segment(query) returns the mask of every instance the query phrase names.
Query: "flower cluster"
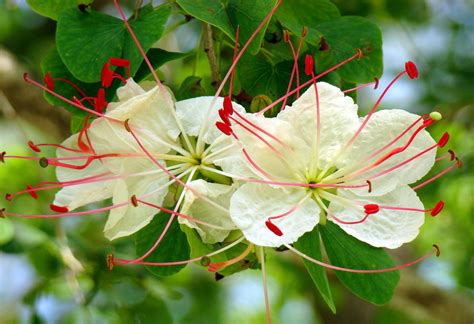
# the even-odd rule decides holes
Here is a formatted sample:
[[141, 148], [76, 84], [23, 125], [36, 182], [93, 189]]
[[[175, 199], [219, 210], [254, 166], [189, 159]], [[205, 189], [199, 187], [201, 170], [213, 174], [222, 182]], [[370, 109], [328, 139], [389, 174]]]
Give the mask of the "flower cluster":
[[[174, 100], [172, 92], [161, 83], [145, 56], [157, 83], [136, 84], [129, 76], [128, 60], [113, 57], [104, 65], [101, 88], [95, 97], [89, 97], [74, 85], [81, 98], [64, 98], [54, 91], [56, 82], [69, 82], [47, 74], [43, 85], [25, 75], [25, 80], [87, 113], [83, 129], [60, 144], [28, 143], [33, 151], [40, 153], [43, 146], [57, 147], [56, 157], [26, 157], [1, 154], [1, 162], [15, 157], [37, 161], [42, 167], [55, 166], [58, 181], [27, 185], [25, 190], [5, 195], [9, 202], [19, 195], [30, 194], [35, 200], [42, 191], [59, 189], [50, 207], [54, 213], [46, 215], [22, 215], [2, 210], [0, 216], [48, 218], [67, 217], [109, 212], [104, 231], [106, 237], [111, 240], [133, 234], [147, 225], [160, 210], [171, 215], [166, 226], [146, 253], [133, 260], [108, 256], [109, 267], [139, 263], [164, 266], [202, 261], [212, 273], [242, 260], [257, 247], [285, 247], [315, 263], [343, 271], [360, 272], [379, 272], [395, 270], [405, 266], [374, 270], [340, 268], [315, 260], [291, 245], [307, 232], [329, 221], [335, 223], [348, 234], [375, 247], [396, 248], [416, 238], [427, 213], [435, 217], [445, 205], [441, 200], [431, 208], [425, 208], [415, 192], [455, 167], [461, 167], [461, 160], [450, 150], [437, 157], [437, 152], [445, 147], [449, 139], [448, 132], [435, 141], [425, 129], [442, 119], [437, 112], [420, 116], [398, 109], [378, 111], [379, 104], [391, 86], [405, 74], [413, 80], [419, 74], [413, 62], [407, 62], [405, 67], [383, 91], [376, 103], [365, 117], [358, 117], [358, 107], [347, 93], [372, 84], [344, 91], [318, 79], [339, 67], [362, 56], [358, 49], [353, 56], [320, 74], [314, 74], [314, 59], [308, 55], [305, 60], [305, 72], [311, 79], [291, 90], [292, 79], [285, 95], [257, 113], [247, 113], [244, 107], [232, 101], [232, 94], [225, 97], [201, 97], [180, 101]], [[144, 261], [160, 245], [171, 224], [176, 221], [197, 231], [203, 243], [229, 243], [221, 249], [193, 259], [157, 264]], [[231, 248], [242, 242], [248, 246], [242, 254], [232, 259], [212, 264], [209, 257]], [[116, 101], [109, 103], [105, 102], [105, 93], [115, 78], [125, 83], [116, 93]], [[446, 170], [429, 179], [419, 182], [436, 163], [445, 160], [452, 163]], [[111, 198], [112, 205], [95, 209], [77, 210], [82, 207]], [[232, 78], [235, 66], [252, 37], [236, 57], [225, 79]], [[282, 103], [277, 117], [267, 118], [263, 113]], [[125, 77], [113, 71], [111, 65], [126, 68], [127, 72]], [[298, 69], [299, 50], [294, 52], [295, 60], [292, 77]], [[286, 104], [293, 95], [297, 98], [290, 105]]]

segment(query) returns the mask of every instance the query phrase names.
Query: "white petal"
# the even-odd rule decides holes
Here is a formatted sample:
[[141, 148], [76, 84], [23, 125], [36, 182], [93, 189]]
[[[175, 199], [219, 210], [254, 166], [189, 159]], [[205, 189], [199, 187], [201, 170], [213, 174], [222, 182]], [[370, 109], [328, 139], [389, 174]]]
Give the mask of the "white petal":
[[[274, 118], [267, 118], [246, 113], [245, 118], [254, 125], [251, 132], [243, 127], [238, 125], [233, 125], [233, 129], [239, 140], [237, 144], [241, 147], [240, 152], [240, 161], [244, 164], [252, 171], [254, 175], [267, 180], [272, 179], [282, 181], [304, 181], [307, 167], [307, 156], [310, 149], [298, 135], [298, 131], [288, 122]], [[248, 157], [245, 156], [243, 148], [248, 155]], [[265, 132], [258, 130], [257, 127]]]
[[[436, 149], [432, 150], [401, 167], [383, 176], [372, 179], [370, 178], [397, 165], [436, 143], [427, 131], [422, 130], [415, 138], [409, 147], [404, 151], [393, 156], [375, 168], [355, 179], [360, 179], [363, 183], [366, 179], [370, 179], [372, 183], [372, 191], [371, 195], [380, 195], [391, 191], [399, 185], [410, 184], [415, 182], [423, 177], [433, 166], [436, 154]], [[358, 161], [362, 161], [368, 156], [394, 139], [419, 117], [403, 110], [394, 109], [392, 110], [382, 110], [374, 113], [366, 126], [359, 135], [350, 150], [344, 157], [342, 164], [347, 165], [351, 165]], [[420, 122], [386, 151], [372, 160], [373, 162], [397, 147], [403, 146], [421, 123]], [[360, 195], [368, 195], [368, 191], [365, 189], [356, 189], [355, 192]], [[370, 165], [369, 161], [359, 167]]]
[[[158, 214], [161, 210], [140, 203], [135, 208], [130, 202], [126, 206], [120, 207], [111, 210], [106, 224], [104, 229], [105, 237], [111, 240], [130, 235], [136, 232], [145, 226], [150, 222], [154, 215]], [[125, 180], [119, 180], [116, 185], [113, 197], [113, 204], [120, 204], [130, 201], [131, 196], [135, 194], [139, 200], [144, 194], [143, 200], [147, 202], [155, 204], [159, 206], [163, 203], [164, 198], [168, 191], [168, 187], [164, 186], [168, 180], [167, 176], [160, 174], [160, 175], [132, 178], [128, 178]], [[157, 191], [150, 195], [146, 194]]]
[[[373, 246], [377, 247], [396, 248], [407, 242], [414, 240], [419, 233], [419, 229], [424, 221], [424, 213], [420, 212], [391, 210], [381, 208], [378, 213], [370, 215], [363, 223], [357, 224], [342, 224], [334, 220], [333, 221], [345, 231], [356, 238]], [[361, 197], [348, 190], [339, 190], [337, 195], [354, 201], [359, 201], [365, 204], [377, 204], [380, 206], [389, 206], [424, 209], [423, 205], [414, 190], [407, 186], [402, 186], [389, 193], [382, 196], [366, 197]], [[365, 216], [362, 206], [356, 207], [350, 207], [344, 206], [339, 202], [333, 199], [328, 208], [340, 219], [344, 221], [352, 222], [360, 220]]]
[[[325, 82], [319, 82], [317, 85], [319, 102], [320, 120], [320, 132], [321, 136], [319, 150], [319, 168], [321, 169], [327, 166], [342, 147], [356, 131], [359, 125], [357, 113], [358, 106], [353, 102], [351, 97], [346, 96], [340, 89]], [[278, 114], [277, 118], [288, 122], [293, 126], [294, 130], [293, 136], [297, 136], [304, 141], [305, 146], [301, 147], [300, 151], [309, 148], [312, 152], [317, 138], [316, 97], [315, 87], [311, 86], [293, 103], [291, 107], [287, 107], [282, 112]], [[299, 159], [304, 158], [308, 165], [311, 154], [307, 153]]]
[[[192, 191], [188, 190], [180, 212], [208, 223], [226, 228], [228, 230], [215, 229], [202, 224], [199, 224], [184, 218], [179, 218], [179, 222], [197, 230], [203, 242], [207, 244], [212, 244], [223, 241], [227, 237], [231, 230], [237, 229], [229, 216], [229, 212], [218, 208], [214, 206], [195, 195]], [[232, 186], [206, 182], [200, 178], [199, 180], [191, 181], [189, 185], [199, 193], [203, 195], [228, 211], [231, 196], [234, 191]]]
[[[61, 206], [66, 206], [69, 210], [73, 210], [84, 205], [111, 198], [115, 184], [115, 180], [109, 180], [107, 181], [100, 181], [64, 187], [56, 194], [54, 204]], [[56, 174], [59, 181], [63, 182], [88, 178], [108, 173], [108, 170], [98, 160], [94, 160], [87, 168], [80, 170], [58, 167], [56, 169]], [[69, 157], [74, 157], [87, 155], [87, 153], [78, 153], [58, 148], [56, 154], [58, 158]], [[78, 134], [74, 134], [62, 143], [63, 146], [78, 149]], [[84, 164], [86, 160], [70, 160], [64, 161], [69, 164], [80, 165]]]
[[[124, 102], [111, 111], [107, 111], [107, 116], [113, 117], [121, 120], [125, 120], [129, 119], [129, 123], [134, 129], [135, 134], [146, 149], [153, 154], [166, 153], [170, 151], [170, 147], [167, 143], [176, 144], [176, 140], [179, 132], [174, 115], [172, 101], [163, 98], [161, 91], [157, 86], [155, 88], [141, 95], [135, 96]], [[153, 162], [147, 158], [133, 137], [125, 128], [123, 123], [110, 121], [104, 118], [100, 118], [93, 122], [89, 130], [89, 134], [93, 147], [97, 154], [125, 153], [139, 154], [143, 155], [143, 158], [131, 157], [109, 157], [102, 160], [105, 166], [115, 173], [131, 172], [131, 169], [143, 170], [152, 166]], [[137, 164], [142, 167], [132, 167]]]
[[[207, 126], [203, 135], [203, 140], [209, 144], [215, 141], [215, 139], [222, 134], [214, 124], [221, 119], [220, 118], [217, 111], [223, 107], [223, 97], [219, 97], [215, 98], [210, 96], [204, 96], [180, 101], [176, 102], [176, 113], [183, 126], [185, 133], [191, 136], [198, 136], [201, 126], [206, 121]], [[233, 103], [234, 110], [240, 113], [246, 112], [245, 111], [244, 107], [236, 103]], [[210, 114], [208, 118], [207, 113], [210, 106], [211, 108]], [[211, 106], [214, 99], [212, 107]]]
[[278, 189], [263, 185], [252, 183], [247, 183], [237, 190], [231, 199], [230, 210], [231, 218], [237, 226], [244, 234], [247, 240], [257, 245], [262, 246], [276, 247], [294, 242], [306, 232], [310, 231], [318, 224], [319, 220], [320, 209], [312, 199], [308, 198], [292, 213], [284, 217], [272, 220], [272, 221], [283, 233], [282, 237], [277, 235], [267, 228], [265, 223], [269, 217], [283, 214], [291, 210], [302, 201], [306, 194], [306, 190], [296, 188], [288, 190]]

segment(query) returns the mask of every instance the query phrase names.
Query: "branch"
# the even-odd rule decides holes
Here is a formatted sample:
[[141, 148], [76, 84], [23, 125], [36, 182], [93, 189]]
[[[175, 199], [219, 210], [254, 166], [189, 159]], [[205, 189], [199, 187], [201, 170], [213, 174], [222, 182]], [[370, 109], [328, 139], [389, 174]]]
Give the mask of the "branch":
[[220, 83], [220, 71], [214, 47], [212, 27], [206, 23], [204, 25], [204, 49], [207, 55], [209, 63], [211, 69], [212, 85], [217, 87]]

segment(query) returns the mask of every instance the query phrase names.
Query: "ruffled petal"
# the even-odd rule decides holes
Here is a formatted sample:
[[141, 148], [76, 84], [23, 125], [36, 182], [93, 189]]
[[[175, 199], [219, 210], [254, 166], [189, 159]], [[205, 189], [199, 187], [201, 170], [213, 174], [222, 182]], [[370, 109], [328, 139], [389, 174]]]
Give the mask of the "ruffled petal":
[[[203, 139], [205, 143], [210, 144], [214, 142], [222, 133], [216, 128], [215, 123], [220, 120], [218, 112], [219, 109], [223, 108], [223, 97], [219, 97], [215, 98], [210, 96], [205, 96], [201, 97], [193, 98], [176, 102], [176, 113], [183, 127], [186, 134], [192, 136], [198, 136], [202, 125], [203, 125], [206, 119], [209, 107], [211, 107], [210, 115], [207, 119], [207, 126], [203, 134]], [[234, 110], [240, 113], [244, 113], [245, 111], [244, 107], [234, 102], [233, 107]]]
[[[269, 186], [252, 183], [248, 183], [240, 187], [231, 198], [230, 209], [230, 214], [233, 221], [236, 225], [243, 233], [247, 240], [257, 245], [262, 246], [276, 247], [286, 244], [290, 244], [294, 242], [306, 232], [310, 231], [318, 224], [319, 220], [320, 209], [316, 203], [310, 198], [304, 199], [307, 194], [306, 190], [297, 188], [286, 190], [273, 188]], [[272, 220], [270, 221], [282, 231], [283, 235], [279, 236], [269, 229], [265, 224], [269, 217], [283, 214], [293, 210], [292, 213], [284, 217]]]
[[139, 203], [137, 207], [133, 206], [130, 202], [131, 195], [136, 195], [137, 198], [156, 205], [161, 206], [168, 191], [168, 186], [166, 186], [168, 179], [167, 175], [160, 174], [153, 176], [145, 176], [127, 179], [118, 181], [114, 191], [113, 200], [113, 205], [129, 202], [126, 206], [120, 207], [111, 210], [104, 229], [105, 237], [111, 240], [130, 235], [136, 232], [145, 226], [150, 222], [154, 215], [158, 214], [160, 210], [156, 208]]
[[199, 224], [184, 218], [179, 218], [179, 222], [197, 230], [203, 242], [207, 244], [212, 244], [223, 241], [227, 237], [231, 230], [237, 229], [229, 215], [228, 209], [230, 203], [230, 199], [234, 191], [234, 187], [225, 185], [207, 182], [201, 179], [190, 182], [189, 184], [194, 190], [222, 207], [222, 210], [200, 198], [196, 194], [189, 190], [186, 192], [185, 199], [181, 208], [181, 213], [185, 214], [210, 224], [226, 228], [226, 230], [212, 228], [202, 224]]
[[[115, 186], [115, 180], [109, 180], [107, 181], [98, 181], [70, 186], [64, 186], [56, 195], [53, 204], [61, 206], [65, 206], [71, 211], [79, 207], [95, 202], [101, 201], [111, 197]], [[101, 175], [107, 176], [109, 172], [100, 162], [96, 160], [91, 163], [87, 168], [81, 170], [59, 167], [56, 168], [56, 175], [59, 181], [65, 182], [90, 178]], [[59, 148], [56, 153], [58, 158], [85, 156], [88, 153], [83, 153], [73, 152]], [[74, 134], [62, 143], [63, 146], [78, 149], [78, 134]], [[86, 160], [68, 160], [67, 163], [75, 165], [82, 165]]]
[[[378, 213], [370, 215], [364, 222], [357, 224], [342, 224], [333, 219], [329, 216], [328, 220], [331, 220], [349, 234], [362, 241], [376, 247], [383, 247], [392, 249], [400, 247], [403, 244], [414, 240], [419, 233], [419, 229], [424, 222], [424, 213], [415, 211], [405, 211], [385, 209], [381, 207]], [[371, 197], [361, 197], [348, 190], [338, 190], [338, 196], [365, 204], [377, 204], [381, 206], [403, 207], [408, 208], [424, 209], [423, 205], [414, 190], [407, 186], [401, 186], [391, 192], [381, 196]], [[339, 219], [346, 222], [353, 222], [358, 221], [364, 218], [365, 214], [362, 206], [349, 206], [337, 200], [332, 200], [329, 206], [329, 210]]]
[[313, 153], [318, 159], [318, 163], [319, 169], [326, 167], [358, 128], [359, 124], [357, 113], [358, 107], [353, 101], [351, 97], [346, 96], [340, 89], [325, 82], [319, 82], [317, 85], [319, 102], [320, 120], [320, 132], [321, 136], [319, 146], [319, 155], [315, 149], [317, 140], [316, 95], [314, 86], [310, 86], [292, 105], [278, 114], [277, 119], [285, 121], [292, 125], [293, 129], [292, 136], [299, 137], [302, 141], [304, 145], [296, 149], [303, 153], [299, 158], [304, 160], [304, 165], [308, 165]]
[[[352, 182], [363, 182], [368, 178], [372, 183], [372, 192], [369, 194], [366, 188], [353, 190], [360, 195], [382, 195], [393, 190], [398, 186], [414, 183], [428, 173], [434, 164], [436, 153], [436, 148], [430, 151], [410, 162], [382, 176], [377, 176], [382, 172], [391, 168], [414, 156], [424, 150], [432, 146], [436, 143], [426, 130], [422, 130], [415, 138], [406, 150], [391, 157], [376, 167], [361, 175], [352, 179]], [[374, 113], [366, 126], [359, 135], [354, 143], [342, 160], [340, 167], [345, 166], [350, 166], [359, 161], [363, 161], [371, 154], [390, 142], [403, 132], [410, 125], [420, 117], [403, 110], [394, 109], [392, 110], [382, 110]], [[397, 147], [401, 147], [407, 143], [410, 137], [421, 124], [421, 121], [417, 126], [413, 128], [393, 145], [383, 153], [374, 158], [369, 162], [364, 163], [358, 167], [360, 168], [366, 167]]]

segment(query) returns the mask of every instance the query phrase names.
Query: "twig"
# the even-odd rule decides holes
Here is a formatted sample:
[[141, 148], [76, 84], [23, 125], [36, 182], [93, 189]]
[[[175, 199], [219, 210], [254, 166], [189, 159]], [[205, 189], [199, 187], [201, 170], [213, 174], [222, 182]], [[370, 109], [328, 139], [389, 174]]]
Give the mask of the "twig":
[[207, 55], [209, 63], [211, 69], [212, 85], [217, 87], [220, 83], [220, 75], [219, 71], [220, 71], [214, 47], [212, 27], [206, 23], [204, 25], [204, 49]]

